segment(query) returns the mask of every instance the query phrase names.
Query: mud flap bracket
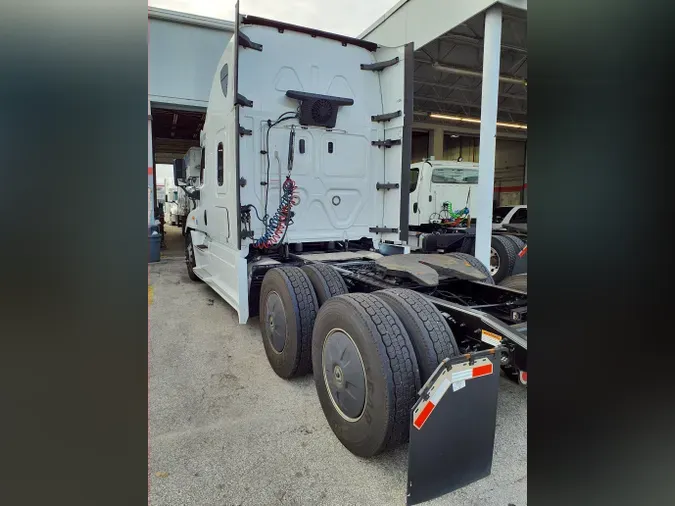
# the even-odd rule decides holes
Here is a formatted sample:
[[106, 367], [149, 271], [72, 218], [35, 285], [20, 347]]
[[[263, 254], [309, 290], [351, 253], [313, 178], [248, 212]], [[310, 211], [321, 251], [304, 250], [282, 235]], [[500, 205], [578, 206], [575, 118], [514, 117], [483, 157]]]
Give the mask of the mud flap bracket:
[[491, 349], [444, 360], [421, 389], [419, 398], [411, 411], [408, 459], [407, 505], [415, 505], [451, 492], [490, 475], [493, 456], [500, 371], [500, 359], [502, 347]]

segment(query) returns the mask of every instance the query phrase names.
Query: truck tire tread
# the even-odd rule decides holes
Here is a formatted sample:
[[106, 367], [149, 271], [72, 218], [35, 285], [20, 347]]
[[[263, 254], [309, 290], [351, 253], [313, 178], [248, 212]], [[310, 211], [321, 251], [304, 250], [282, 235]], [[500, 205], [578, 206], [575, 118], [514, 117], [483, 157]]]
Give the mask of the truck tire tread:
[[[300, 376], [304, 375], [311, 371], [312, 366], [311, 357], [311, 339], [314, 322], [317, 314], [318, 304], [314, 290], [308, 277], [299, 267], [277, 267], [270, 269], [263, 279], [260, 297], [260, 311], [262, 316], [264, 308], [265, 281], [270, 274], [274, 272], [281, 277], [294, 302], [295, 307], [287, 308], [287, 320], [291, 313], [295, 317], [297, 346], [295, 357], [289, 357], [290, 361], [277, 367], [271, 363], [273, 359], [270, 355], [269, 345], [263, 332], [263, 338], [267, 355], [273, 368], [278, 375], [285, 378]], [[265, 321], [260, 323], [265, 326]]]
[[382, 299], [390, 305], [402, 322], [409, 336], [416, 355], [420, 372], [420, 379], [423, 384], [445, 358], [449, 358], [458, 354], [458, 347], [451, 329], [438, 309], [421, 295], [409, 289], [392, 288], [375, 292], [373, 294]]
[[501, 268], [493, 277], [497, 283], [511, 275], [517, 258], [518, 251], [516, 251], [516, 246], [514, 242], [500, 235], [493, 235], [491, 243], [492, 247], [501, 255], [502, 254], [498, 251], [501, 247], [507, 257], [501, 260], [506, 260], [507, 263], [504, 269]]
[[301, 268], [309, 278], [313, 286], [317, 296], [319, 307], [323, 305], [326, 301], [332, 297], [349, 293], [345, 282], [341, 275], [331, 265], [320, 263], [315, 263], [302, 266]]
[[[333, 315], [338, 311], [345, 315], [345, 319], [359, 320], [358, 326], [364, 330], [368, 330], [366, 338], [372, 340], [378, 351], [379, 360], [384, 370], [388, 393], [384, 396], [389, 400], [386, 419], [380, 432], [381, 443], [372, 448], [354, 450], [348, 446], [349, 442], [341, 441], [351, 451], [363, 457], [372, 456], [397, 446], [407, 441], [409, 434], [410, 412], [416, 400], [416, 395], [421, 385], [415, 352], [405, 328], [393, 309], [381, 299], [372, 294], [362, 293], [351, 293], [332, 298], [319, 311], [313, 339], [313, 357], [314, 373], [317, 389], [324, 389], [321, 362], [321, 352], [324, 338], [322, 324], [322, 317], [332, 311]], [[319, 396], [325, 411], [333, 409], [329, 402], [325, 402], [325, 394], [319, 390]], [[359, 349], [365, 360], [374, 358], [366, 353], [367, 350]], [[340, 435], [334, 427], [334, 431], [340, 439]]]
[[520, 237], [513, 235], [507, 234], [502, 236], [503, 237], [507, 238], [513, 242], [516, 248], [518, 254], [525, 246], [527, 244]]

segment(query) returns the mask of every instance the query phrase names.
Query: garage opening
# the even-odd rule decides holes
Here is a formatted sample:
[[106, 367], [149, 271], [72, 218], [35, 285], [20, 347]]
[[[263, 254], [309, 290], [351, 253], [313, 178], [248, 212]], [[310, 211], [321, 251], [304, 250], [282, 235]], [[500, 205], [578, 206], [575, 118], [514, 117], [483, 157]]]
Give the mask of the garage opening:
[[159, 104], [151, 104], [152, 125], [153, 173], [156, 201], [156, 216], [164, 226], [164, 242], [162, 250], [162, 257], [182, 256], [184, 243], [183, 238], [183, 226], [185, 222], [186, 212], [190, 210], [191, 203], [185, 199], [184, 192], [175, 185], [173, 174], [173, 163], [175, 159], [182, 159], [190, 148], [200, 145], [200, 133], [206, 117], [206, 109], [194, 107], [184, 108]]

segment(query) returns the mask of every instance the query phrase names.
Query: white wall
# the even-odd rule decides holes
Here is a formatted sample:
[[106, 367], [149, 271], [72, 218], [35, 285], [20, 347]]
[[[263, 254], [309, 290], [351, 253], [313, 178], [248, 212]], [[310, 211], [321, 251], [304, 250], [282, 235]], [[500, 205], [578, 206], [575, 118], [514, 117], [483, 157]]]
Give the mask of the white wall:
[[232, 35], [231, 31], [175, 22], [151, 17], [149, 21], [149, 39], [148, 48], [149, 96], [154, 105], [158, 103], [207, 107], [211, 84], [219, 60]]

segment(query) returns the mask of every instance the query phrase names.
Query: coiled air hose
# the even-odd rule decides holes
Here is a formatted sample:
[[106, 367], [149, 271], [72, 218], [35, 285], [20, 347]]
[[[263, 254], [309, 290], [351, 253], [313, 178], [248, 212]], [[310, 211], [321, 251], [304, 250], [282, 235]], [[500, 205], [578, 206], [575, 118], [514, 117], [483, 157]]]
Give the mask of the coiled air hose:
[[254, 240], [252, 244], [253, 248], [269, 248], [277, 245], [283, 239], [286, 229], [291, 224], [291, 208], [297, 203], [297, 196], [296, 194], [297, 186], [294, 180], [287, 176], [282, 186], [282, 193], [279, 206], [274, 215], [268, 221], [265, 231], [262, 236]]

